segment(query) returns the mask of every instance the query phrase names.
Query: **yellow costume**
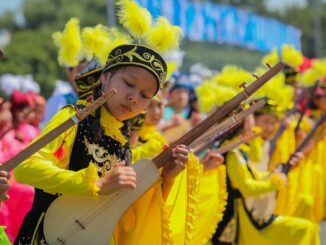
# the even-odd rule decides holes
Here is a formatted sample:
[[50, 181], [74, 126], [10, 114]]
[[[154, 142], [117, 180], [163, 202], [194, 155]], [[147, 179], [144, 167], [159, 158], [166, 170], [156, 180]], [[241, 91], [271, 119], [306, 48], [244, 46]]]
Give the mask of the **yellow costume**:
[[189, 244], [206, 244], [212, 237], [215, 232], [217, 227], [219, 223], [223, 218], [223, 213], [225, 209], [227, 203], [227, 199], [228, 195], [226, 187], [226, 169], [225, 165], [221, 165], [216, 169], [212, 169], [204, 172], [200, 179], [199, 186], [197, 213], [198, 214], [194, 225], [194, 229], [192, 233], [192, 239]]
[[[169, 226], [165, 233], [166, 241], [169, 241], [173, 244], [205, 244], [211, 237], [214, 233], [218, 222], [222, 219], [227, 197], [226, 186], [226, 173], [225, 166], [221, 166], [216, 169], [205, 171], [202, 175], [202, 167], [195, 156], [191, 155], [187, 165], [186, 170], [179, 174], [175, 179], [165, 204], [166, 210], [165, 216], [169, 221]], [[163, 147], [166, 142], [163, 136], [156, 131], [156, 127], [144, 125], [139, 132], [140, 141], [143, 143], [132, 149], [133, 159], [150, 158], [154, 157], [162, 151]], [[206, 227], [209, 223], [209, 228]]]
[[[15, 177], [18, 181], [29, 184], [46, 191], [48, 193], [74, 194], [85, 195], [97, 195], [98, 189], [96, 182], [99, 178], [98, 173], [105, 173], [105, 168], [101, 167], [91, 162], [88, 167], [77, 171], [67, 170], [71, 155], [70, 155], [76, 136], [78, 126], [74, 127], [58, 137], [46, 146], [32, 156], [15, 169]], [[163, 215], [162, 209], [163, 205], [162, 199], [161, 186], [158, 182], [144, 194], [127, 212], [122, 218], [115, 231], [116, 244], [129, 244], [134, 241], [138, 244], [161, 244], [164, 239], [163, 223], [162, 219]], [[119, 129], [124, 125], [110, 115], [103, 107], [101, 110], [101, 124], [105, 131], [105, 135], [120, 142], [125, 142], [126, 139]], [[67, 107], [59, 111], [44, 129], [40, 137], [75, 114], [75, 110], [71, 107]], [[66, 140], [63, 146], [66, 153], [63, 159], [59, 160], [52, 153], [62, 145], [63, 137]], [[113, 157], [110, 159], [112, 168], [120, 160]]]
[[[266, 245], [271, 244], [319, 244], [318, 233], [316, 226], [308, 220], [293, 217], [279, 216], [277, 217], [266, 227], [260, 230], [256, 228], [247, 213], [246, 208], [241, 198], [235, 199], [235, 206], [237, 206], [239, 230], [238, 244], [242, 245], [249, 244], [262, 244]], [[227, 172], [232, 188], [238, 190], [243, 198], [255, 196], [281, 188], [282, 183], [278, 176], [274, 174], [269, 178], [260, 180], [259, 175], [253, 168], [249, 168], [246, 162], [245, 155], [238, 150], [234, 150], [227, 155], [226, 163], [227, 165]]]
[[135, 162], [142, 158], [148, 158], [150, 159], [162, 152], [163, 150], [164, 145], [167, 144], [167, 143], [164, 137], [156, 130], [155, 126], [150, 126], [144, 125], [140, 130], [138, 133], [140, 140], [145, 143], [139, 145], [132, 149], [133, 161]]

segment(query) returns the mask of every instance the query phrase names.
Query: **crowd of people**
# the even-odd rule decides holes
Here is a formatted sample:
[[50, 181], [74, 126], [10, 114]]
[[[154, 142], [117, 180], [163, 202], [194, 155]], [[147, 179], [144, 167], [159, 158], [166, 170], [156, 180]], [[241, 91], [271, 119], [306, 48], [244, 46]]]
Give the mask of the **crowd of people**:
[[[120, 0], [118, 4], [118, 14], [120, 23], [129, 34], [116, 28], [108, 28], [101, 25], [84, 28], [81, 34], [78, 19], [74, 18], [67, 22], [64, 30], [53, 35], [59, 50], [59, 63], [67, 72], [66, 90], [57, 91], [48, 100], [34, 92], [12, 91], [9, 97], [0, 99], [0, 162], [4, 163], [26, 148], [30, 143], [38, 140], [104, 94], [114, 90], [115, 94], [82, 121], [68, 129], [38, 151], [32, 153], [11, 172], [0, 171], [0, 244], [48, 244], [44, 216], [51, 205], [60, 196], [70, 195], [95, 197], [100, 196], [110, 196], [123, 190], [137, 191], [140, 180], [150, 176], [138, 173], [135, 167], [140, 159], [153, 159], [154, 163], [162, 167], [155, 182], [126, 210], [115, 227], [113, 237], [107, 239], [107, 244], [267, 244], [290, 244], [315, 245], [320, 244], [319, 223], [326, 218], [326, 119], [326, 65], [324, 60], [306, 58], [298, 51], [285, 44], [279, 54], [275, 49], [260, 62], [274, 65], [281, 60], [287, 67], [275, 76], [243, 104], [242, 108], [248, 108], [253, 102], [264, 101], [266, 105], [222, 132], [212, 131], [195, 144], [174, 144], [186, 133], [190, 135], [194, 128], [201, 127], [203, 121], [241, 91], [243, 82], [251, 82], [267, 69], [256, 68], [258, 75], [252, 76], [250, 72], [236, 66], [226, 65], [218, 72], [196, 74], [197, 82], [192, 82], [194, 74], [180, 74], [163, 53], [177, 49], [182, 35], [179, 28], [170, 24], [164, 17], [159, 17], [153, 26], [150, 13], [130, 0]], [[97, 245], [97, 237], [106, 235], [87, 233], [88, 240]], [[70, 244], [70, 237], [60, 237], [60, 242]], [[87, 232], [87, 223], [75, 220]], [[174, 159], [165, 164], [156, 159]], [[66, 217], [61, 217], [63, 226]]]

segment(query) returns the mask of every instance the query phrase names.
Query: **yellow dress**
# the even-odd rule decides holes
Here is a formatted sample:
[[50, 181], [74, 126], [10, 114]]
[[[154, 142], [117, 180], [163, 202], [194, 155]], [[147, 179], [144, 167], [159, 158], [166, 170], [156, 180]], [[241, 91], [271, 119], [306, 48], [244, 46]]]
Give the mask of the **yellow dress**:
[[[279, 215], [287, 215], [305, 218], [318, 223], [322, 218], [324, 210], [324, 187], [321, 181], [324, 177], [324, 171], [321, 166], [323, 161], [321, 156], [324, 154], [322, 144], [320, 141], [309, 154], [300, 162], [296, 168], [292, 168], [288, 174], [288, 187], [280, 190], [278, 194], [277, 205], [275, 213]], [[280, 138], [277, 143], [277, 146], [271, 160], [274, 164], [278, 161], [283, 163], [287, 161], [295, 150], [295, 142], [294, 129], [296, 125], [296, 121], [293, 121]], [[304, 117], [301, 126], [302, 129], [307, 133], [312, 129], [310, 120]]]
[[[253, 224], [246, 213], [244, 205], [241, 199], [237, 199], [236, 203], [238, 211], [239, 221], [239, 245], [264, 244], [264, 245], [285, 244], [300, 244], [304, 245], [313, 244], [319, 244], [318, 227], [311, 222], [307, 220], [295, 217], [281, 216], [276, 217], [274, 221], [265, 228], [259, 231]], [[248, 169], [247, 164], [245, 159], [238, 149], [228, 153], [226, 162], [227, 166], [227, 173], [230, 179], [232, 188], [239, 190], [244, 198], [255, 196], [268, 192], [273, 191], [281, 187], [281, 182], [277, 175], [271, 175], [271, 177], [267, 179], [255, 179]]]
[[[220, 166], [219, 168], [202, 173], [202, 166], [194, 155], [191, 154], [187, 164], [187, 168], [176, 177], [165, 203], [165, 210], [163, 222], [165, 226], [168, 218], [168, 226], [165, 230], [165, 242], [172, 244], [205, 244], [211, 237], [214, 233], [218, 222], [222, 219], [227, 197], [226, 186], [226, 173], [225, 166]], [[132, 149], [133, 159], [137, 160], [141, 158], [152, 158], [161, 152], [166, 141], [162, 135], [155, 128], [145, 125], [139, 132], [139, 137], [143, 143]]]
[[189, 244], [197, 245], [198, 244], [207, 244], [212, 237], [216, 230], [220, 221], [223, 219], [223, 215], [227, 202], [228, 192], [227, 194], [226, 179], [226, 168], [224, 164], [215, 169], [204, 171], [200, 179], [198, 195], [197, 216], [196, 220], [192, 234], [192, 238]]
[[[16, 179], [21, 182], [32, 185], [49, 193], [88, 195], [96, 196], [99, 189], [96, 184], [99, 177], [98, 172], [100, 169], [91, 162], [87, 168], [78, 171], [74, 171], [66, 169], [70, 159], [70, 155], [77, 131], [77, 126], [76, 126], [59, 136], [46, 146], [30, 157], [17, 167], [14, 172]], [[135, 202], [121, 219], [114, 232], [115, 244], [119, 245], [130, 244], [164, 244], [165, 238], [163, 221], [162, 221], [164, 205], [162, 199], [161, 184], [159, 181], [145, 193]], [[124, 144], [127, 141], [122, 134], [120, 130], [124, 123], [118, 121], [103, 108], [101, 108], [101, 124], [104, 129], [106, 135]], [[39, 137], [43, 135], [75, 114], [75, 110], [71, 107], [65, 107], [54, 116], [52, 120], [48, 123]], [[66, 153], [63, 158], [59, 160], [53, 154], [62, 144], [64, 138], [65, 140], [63, 146]]]

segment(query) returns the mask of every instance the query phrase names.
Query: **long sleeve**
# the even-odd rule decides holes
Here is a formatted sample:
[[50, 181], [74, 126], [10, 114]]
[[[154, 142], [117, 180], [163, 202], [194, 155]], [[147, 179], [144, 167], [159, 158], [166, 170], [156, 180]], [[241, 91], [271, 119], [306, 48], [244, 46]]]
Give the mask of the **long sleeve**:
[[165, 144], [167, 143], [164, 137], [153, 127], [144, 126], [139, 133], [139, 135], [141, 138], [146, 140], [146, 142], [132, 149], [133, 162], [135, 162], [141, 159], [142, 158], [148, 158], [150, 159], [162, 152]]
[[[96, 183], [98, 176], [95, 164], [90, 164], [86, 169], [82, 169], [79, 171], [74, 171], [66, 170], [69, 162], [70, 153], [73, 145], [77, 130], [75, 125], [64, 133], [60, 135], [54, 140], [24, 161], [15, 169], [14, 174], [15, 177], [19, 182], [31, 185], [50, 193], [71, 194], [89, 194], [96, 195], [98, 188]], [[36, 140], [43, 136], [50, 131], [71, 117], [77, 112], [71, 107], [67, 107], [60, 110], [46, 126], [40, 135]], [[63, 159], [59, 160], [53, 154], [62, 144], [65, 139], [63, 146], [65, 152], [67, 153]]]
[[227, 156], [227, 172], [229, 177], [230, 177], [233, 188], [239, 189], [243, 196], [246, 197], [253, 196], [257, 196], [264, 193], [276, 190], [278, 185], [279, 180], [276, 175], [272, 175], [271, 178], [266, 179], [262, 180], [255, 180], [251, 175], [243, 158], [238, 151], [231, 151]]

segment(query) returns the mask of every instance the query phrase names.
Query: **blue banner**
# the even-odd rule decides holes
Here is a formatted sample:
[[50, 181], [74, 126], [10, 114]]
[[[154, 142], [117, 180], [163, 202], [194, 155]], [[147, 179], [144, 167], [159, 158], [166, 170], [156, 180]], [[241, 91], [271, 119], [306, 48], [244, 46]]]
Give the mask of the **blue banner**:
[[185, 0], [136, 0], [140, 5], [145, 7], [150, 11], [154, 18], [160, 15], [167, 17], [171, 23], [180, 26], [183, 30], [186, 38], [192, 41], [207, 41], [222, 44], [227, 44], [236, 45], [245, 48], [264, 52], [268, 52], [274, 48], [280, 49], [282, 45], [286, 43], [293, 45], [296, 49], [301, 50], [301, 45], [300, 40], [301, 32], [298, 28], [282, 23], [278, 20], [260, 16], [251, 12], [229, 6], [206, 2], [207, 3], [192, 2]]

